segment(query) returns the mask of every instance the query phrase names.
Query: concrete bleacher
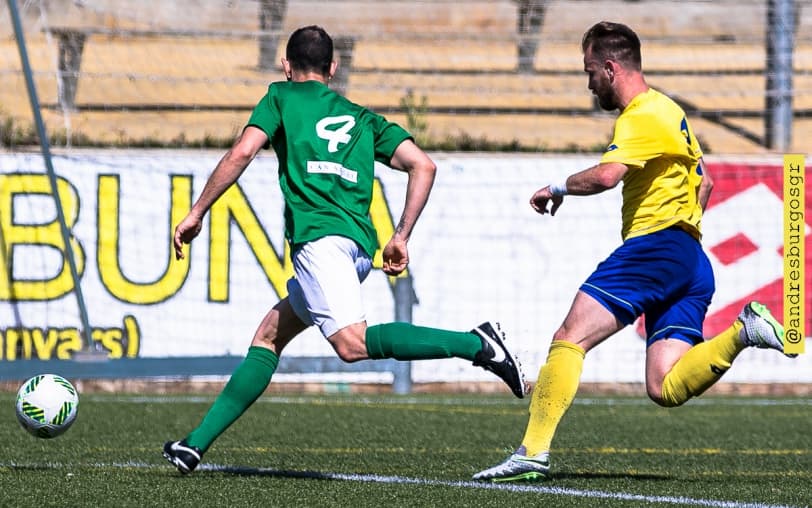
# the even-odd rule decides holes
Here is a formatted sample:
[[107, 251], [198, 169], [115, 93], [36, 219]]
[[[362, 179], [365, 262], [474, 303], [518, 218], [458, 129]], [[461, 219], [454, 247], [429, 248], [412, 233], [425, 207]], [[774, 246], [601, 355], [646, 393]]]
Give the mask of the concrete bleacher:
[[[345, 85], [348, 98], [381, 111], [394, 120], [407, 120], [399, 102], [410, 91], [430, 106], [425, 116], [433, 140], [463, 135], [502, 143], [513, 141], [550, 150], [598, 147], [609, 139], [613, 115], [595, 112], [582, 70], [580, 38], [582, 30], [603, 17], [627, 22], [639, 31], [644, 40], [644, 63], [650, 84], [701, 110], [732, 113], [730, 122], [757, 136], [744, 136], [712, 119], [694, 118], [694, 129], [714, 152], [749, 153], [766, 151], [754, 138], [763, 133], [764, 85], [763, 2], [548, 1], [531, 72], [519, 72], [516, 1], [383, 1], [299, 2], [289, 1], [282, 33], [307, 23], [321, 23], [336, 36], [353, 37], [352, 54]], [[67, 129], [99, 141], [227, 139], [239, 132], [251, 108], [263, 94], [268, 82], [282, 77], [277, 68], [261, 69], [256, 30], [256, 2], [237, 3], [225, 16], [219, 3], [189, 15], [184, 33], [178, 33], [178, 13], [170, 8], [148, 22], [142, 13], [125, 9], [122, 1], [108, 0], [107, 17], [120, 13], [122, 20], [98, 19], [99, 11], [84, 17], [73, 8], [48, 15], [50, 26], [93, 28], [84, 40], [72, 108], [60, 108], [55, 67], [58, 39], [45, 27], [28, 32], [28, 49], [49, 130]], [[13, 38], [0, 39], [0, 111], [16, 118], [31, 118], [27, 102], [18, 100], [25, 87]], [[795, 57], [796, 109], [812, 110], [812, 41], [800, 39]], [[794, 122], [796, 151], [804, 151], [812, 122], [800, 117]], [[808, 10], [804, 1], [798, 19], [805, 24]], [[737, 5], [735, 17], [725, 10]]]

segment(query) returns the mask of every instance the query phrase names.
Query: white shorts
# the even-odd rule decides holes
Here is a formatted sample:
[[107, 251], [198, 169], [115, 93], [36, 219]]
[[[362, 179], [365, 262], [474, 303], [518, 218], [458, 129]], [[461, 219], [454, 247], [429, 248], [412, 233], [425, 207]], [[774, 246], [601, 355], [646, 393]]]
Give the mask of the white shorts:
[[327, 236], [301, 246], [292, 253], [294, 276], [287, 283], [289, 301], [296, 315], [307, 325], [316, 325], [326, 339], [346, 326], [365, 321], [365, 313], [362, 300], [361, 285], [371, 271], [372, 261], [356, 242], [348, 238], [340, 236]]

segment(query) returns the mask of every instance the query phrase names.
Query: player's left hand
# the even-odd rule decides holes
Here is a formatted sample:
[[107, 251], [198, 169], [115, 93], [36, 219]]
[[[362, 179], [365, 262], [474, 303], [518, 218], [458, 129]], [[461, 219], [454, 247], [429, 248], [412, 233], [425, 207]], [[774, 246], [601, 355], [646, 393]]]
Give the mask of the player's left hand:
[[403, 272], [407, 268], [409, 261], [407, 244], [405, 241], [393, 238], [385, 246], [382, 253], [383, 261], [383, 270], [387, 275], [396, 276]]
[[[563, 196], [554, 196], [551, 192], [550, 187], [546, 186], [536, 191], [530, 199], [530, 205], [536, 212], [543, 215], [549, 213], [554, 216], [563, 201]], [[549, 211], [547, 208], [548, 202], [552, 205]]]

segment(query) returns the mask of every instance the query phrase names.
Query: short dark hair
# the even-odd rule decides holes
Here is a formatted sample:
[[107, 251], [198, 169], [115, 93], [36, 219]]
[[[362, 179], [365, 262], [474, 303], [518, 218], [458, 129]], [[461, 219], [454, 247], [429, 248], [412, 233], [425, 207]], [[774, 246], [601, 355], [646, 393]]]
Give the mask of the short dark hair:
[[584, 52], [591, 47], [592, 55], [600, 59], [609, 59], [617, 61], [626, 67], [640, 71], [642, 67], [641, 50], [640, 40], [636, 33], [629, 27], [624, 24], [602, 21], [592, 26], [584, 35], [582, 42], [582, 48]]
[[291, 34], [286, 47], [286, 57], [293, 69], [302, 72], [317, 72], [324, 76], [328, 76], [333, 59], [333, 41], [327, 32], [321, 26], [311, 25], [297, 29]]

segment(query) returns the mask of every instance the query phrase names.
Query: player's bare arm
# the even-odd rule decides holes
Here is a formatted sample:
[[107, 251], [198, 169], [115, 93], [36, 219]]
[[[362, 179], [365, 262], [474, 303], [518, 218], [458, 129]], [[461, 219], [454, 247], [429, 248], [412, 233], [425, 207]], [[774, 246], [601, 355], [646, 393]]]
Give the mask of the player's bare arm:
[[[626, 165], [619, 163], [602, 163], [569, 176], [566, 180], [566, 194], [586, 196], [596, 194], [614, 188], [622, 179], [628, 169]], [[549, 185], [536, 191], [530, 199], [531, 206], [539, 215], [549, 213], [554, 216], [563, 201], [563, 195], [555, 193]], [[548, 211], [548, 203], [552, 205]]]
[[703, 173], [703, 177], [698, 190], [698, 200], [703, 210], [705, 210], [714, 185], [713, 180], [703, 159], [700, 159], [699, 163]]
[[183, 259], [183, 244], [188, 244], [198, 235], [202, 227], [202, 219], [214, 203], [238, 178], [268, 140], [267, 136], [262, 130], [255, 127], [248, 126], [219, 162], [207, 181], [201, 194], [187, 215], [176, 227], [173, 240], [176, 258]]
[[567, 194], [583, 196], [597, 194], [616, 187], [622, 180], [628, 169], [626, 165], [619, 163], [602, 163], [572, 175], [567, 180]]
[[408, 267], [408, 254], [407, 243], [414, 227], [429, 197], [433, 184], [436, 171], [436, 164], [411, 140], [404, 140], [395, 151], [390, 162], [390, 166], [395, 169], [407, 172], [409, 177], [404, 208], [399, 221], [395, 228], [394, 234], [383, 250], [383, 271], [390, 275], [397, 275]]

